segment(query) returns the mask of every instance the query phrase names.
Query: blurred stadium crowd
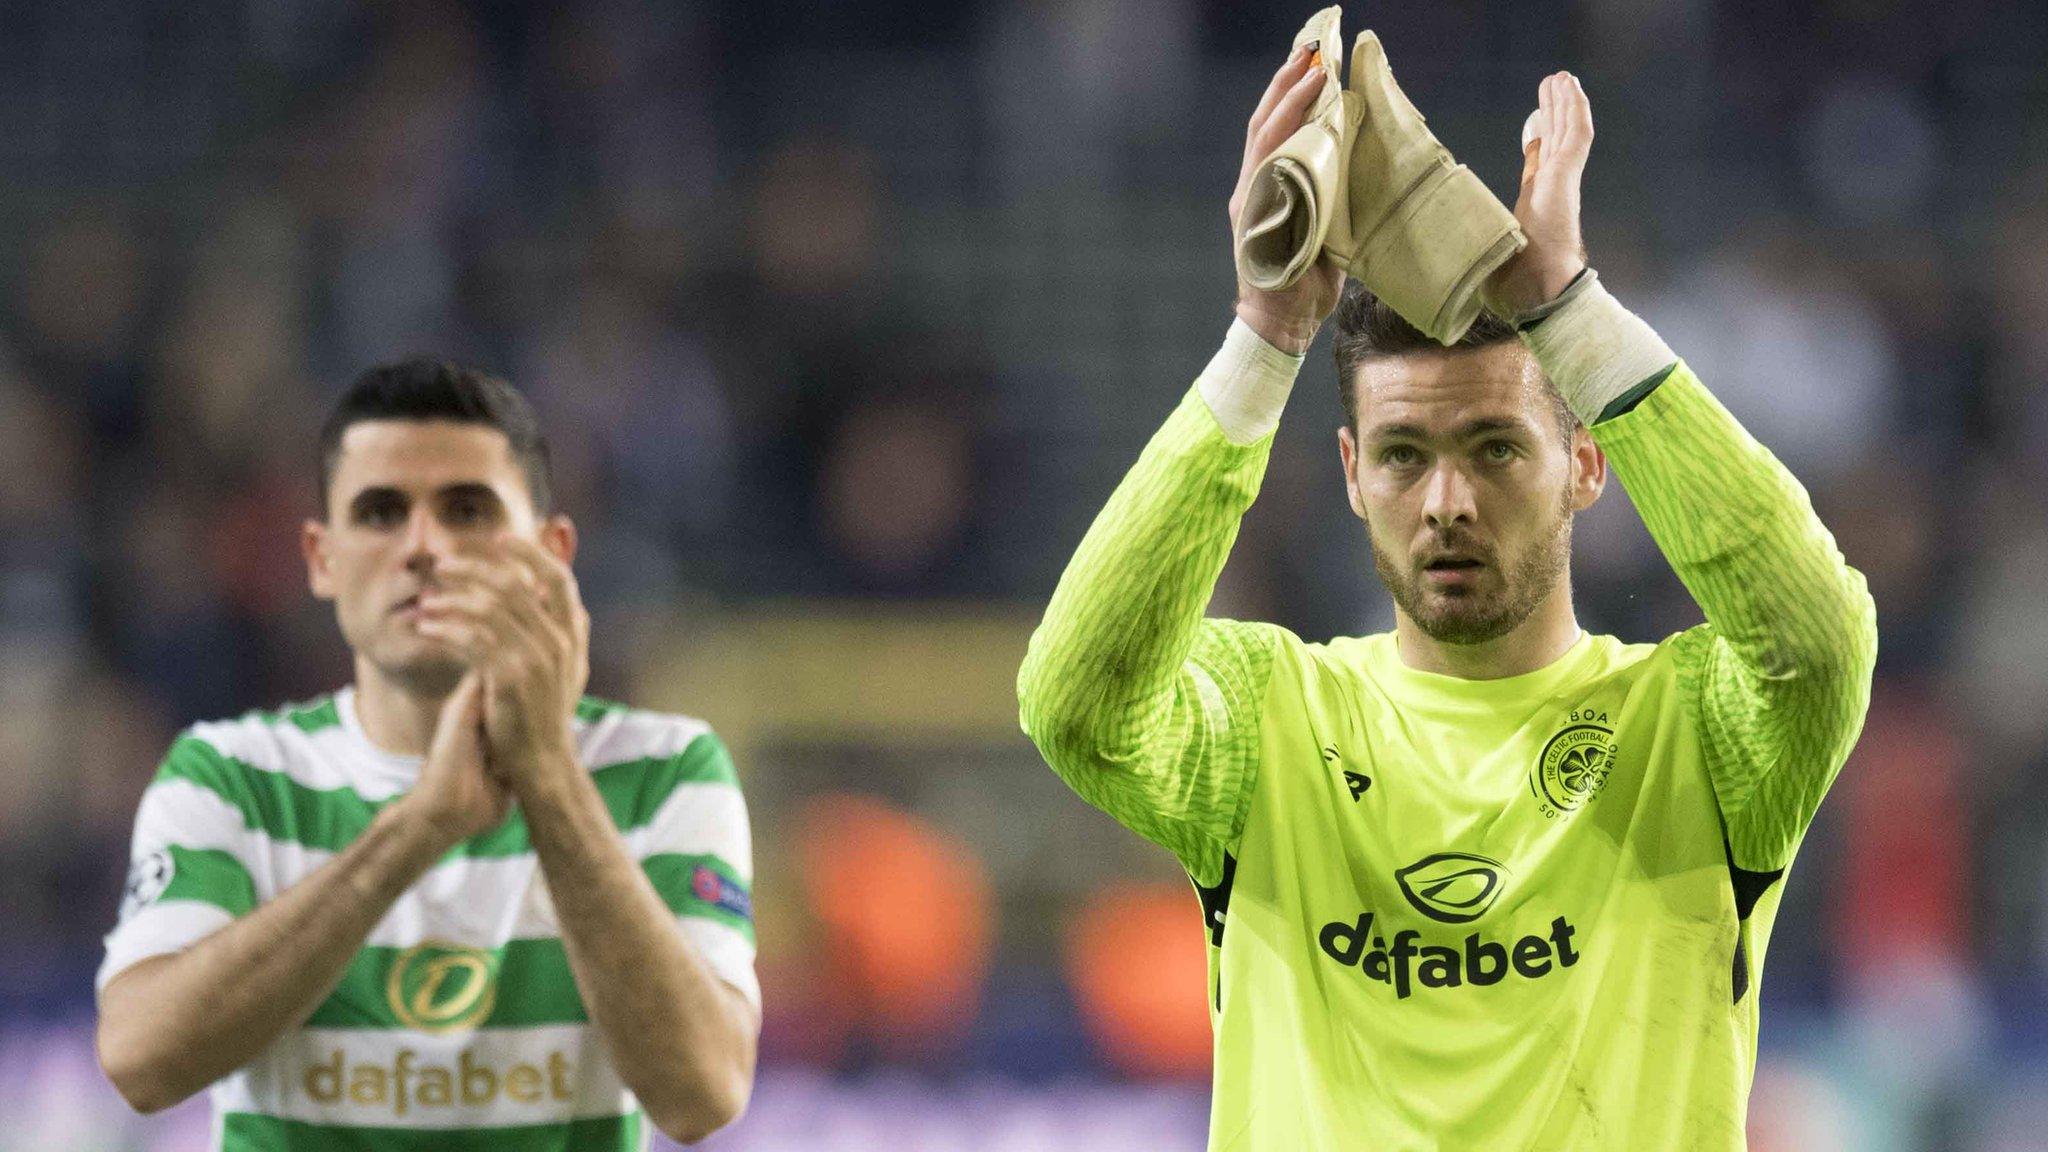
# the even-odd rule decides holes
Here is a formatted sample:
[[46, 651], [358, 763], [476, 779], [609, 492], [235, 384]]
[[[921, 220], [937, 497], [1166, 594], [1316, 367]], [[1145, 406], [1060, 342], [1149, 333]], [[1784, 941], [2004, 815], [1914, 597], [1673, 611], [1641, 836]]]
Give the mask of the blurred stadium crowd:
[[[0, 7], [0, 915], [0, 1112], [56, 1120], [50, 1038], [83, 1036], [100, 941], [117, 905], [135, 799], [182, 724], [331, 690], [349, 674], [331, 615], [305, 593], [296, 527], [314, 508], [312, 434], [326, 400], [368, 364], [421, 350], [483, 364], [527, 389], [547, 420], [597, 633], [595, 691], [704, 715], [732, 739], [756, 819], [768, 1082], [750, 1125], [839, 1075], [1201, 1081], [1207, 1063], [1197, 905], [1170, 863], [1067, 795], [1016, 732], [1008, 684], [1032, 621], [1091, 514], [1225, 331], [1231, 279], [1224, 215], [1246, 113], [1307, 9], [1183, 0], [798, 3], [80, 0]], [[1593, 263], [1799, 475], [1878, 599], [1883, 653], [1870, 725], [1793, 871], [1764, 983], [1765, 1054], [1754, 1102], [1757, 1148], [2023, 1148], [2048, 1126], [2048, 462], [2048, 8], [2018, 0], [1538, 0], [1516, 3], [1378, 3], [1350, 23], [1377, 28], [1408, 91], [1449, 146], [1503, 192], [1538, 76], [1568, 66], [1585, 79], [1600, 132], [1585, 192]], [[1391, 624], [1336, 468], [1334, 370], [1313, 356], [1215, 610], [1283, 622], [1312, 639]], [[1588, 626], [1650, 641], [1698, 619], [1618, 490], [1578, 524], [1577, 592]], [[1162, 1106], [1200, 1143], [1200, 1091]]]

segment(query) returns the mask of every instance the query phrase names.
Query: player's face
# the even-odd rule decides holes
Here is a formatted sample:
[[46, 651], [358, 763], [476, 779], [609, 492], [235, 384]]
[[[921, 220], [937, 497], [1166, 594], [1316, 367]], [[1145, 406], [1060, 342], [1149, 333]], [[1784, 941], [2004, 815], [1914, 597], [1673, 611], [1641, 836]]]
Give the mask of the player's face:
[[504, 433], [487, 426], [446, 421], [379, 420], [356, 423], [345, 431], [329, 491], [326, 521], [307, 521], [302, 532], [311, 588], [319, 598], [333, 600], [344, 637], [355, 653], [391, 679], [424, 693], [437, 694], [453, 689], [465, 666], [444, 644], [419, 634], [417, 594], [433, 582], [438, 564], [457, 554], [489, 554], [502, 534], [540, 541], [561, 556], [568, 529], [564, 517], [538, 518], [523, 473]]
[[1446, 643], [1475, 644], [1501, 637], [1521, 624], [1558, 588], [1568, 572], [1572, 516], [1597, 498], [1605, 476], [1605, 460], [1582, 429], [1565, 441], [1550, 392], [1535, 363], [1519, 343], [1451, 352], [1430, 352], [1369, 362], [1358, 369], [1358, 428], [1340, 430], [1340, 446], [1352, 508], [1368, 525], [1376, 570], [1400, 609], [1430, 637]]

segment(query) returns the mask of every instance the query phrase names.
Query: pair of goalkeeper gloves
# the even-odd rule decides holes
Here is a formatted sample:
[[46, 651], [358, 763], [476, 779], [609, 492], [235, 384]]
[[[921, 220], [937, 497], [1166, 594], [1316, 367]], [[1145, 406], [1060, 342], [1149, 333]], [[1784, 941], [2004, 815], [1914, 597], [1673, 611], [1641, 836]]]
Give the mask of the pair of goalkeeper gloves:
[[1324, 254], [1415, 326], [1448, 347], [1462, 337], [1483, 307], [1481, 291], [1489, 277], [1527, 244], [1515, 217], [1466, 166], [1457, 163], [1396, 84], [1375, 33], [1362, 31], [1351, 51], [1349, 88], [1342, 88], [1339, 70], [1341, 9], [1332, 6], [1313, 16], [1294, 41], [1316, 52], [1327, 77], [1301, 127], [1256, 169], [1239, 216], [1234, 248], [1239, 275], [1251, 287], [1269, 292], [1290, 287]]

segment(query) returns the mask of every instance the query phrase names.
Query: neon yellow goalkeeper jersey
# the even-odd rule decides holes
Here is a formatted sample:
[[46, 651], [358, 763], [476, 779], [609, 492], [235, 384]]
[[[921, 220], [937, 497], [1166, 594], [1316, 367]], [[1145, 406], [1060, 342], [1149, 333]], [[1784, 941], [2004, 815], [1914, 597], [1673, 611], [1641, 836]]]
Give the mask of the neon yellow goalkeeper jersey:
[[1876, 643], [1874, 606], [1791, 475], [1741, 428], [1681, 362], [1630, 412], [1598, 424], [1594, 435], [1709, 622], [1651, 645], [1586, 634], [1549, 667], [1511, 678], [1472, 682], [1404, 666], [1391, 634], [1312, 645], [1273, 625], [1202, 619], [1203, 608], [1262, 475], [1271, 441], [1233, 446], [1194, 391], [1152, 441], [1084, 540], [1055, 594], [1020, 676], [1023, 723], [1050, 763], [1084, 798], [1179, 857], [1195, 880], [1208, 921], [1215, 1058], [1210, 1148], [1267, 1152], [1352, 1149], [1740, 1149], [1756, 1049], [1758, 978], [1786, 867], [1863, 722]]

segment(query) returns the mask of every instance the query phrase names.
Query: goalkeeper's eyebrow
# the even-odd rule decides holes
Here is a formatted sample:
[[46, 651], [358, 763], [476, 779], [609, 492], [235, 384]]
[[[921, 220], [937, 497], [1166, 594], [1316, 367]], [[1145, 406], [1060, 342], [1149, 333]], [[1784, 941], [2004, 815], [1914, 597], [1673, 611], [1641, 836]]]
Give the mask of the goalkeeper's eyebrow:
[[[1450, 439], [1461, 442], [1469, 441], [1489, 434], [1508, 433], [1526, 436], [1531, 433], [1530, 426], [1522, 419], [1495, 417], [1481, 417], [1467, 422], [1450, 433]], [[1419, 425], [1403, 423], [1374, 426], [1369, 439], [1375, 443], [1400, 440], [1429, 442], [1434, 436]]]

